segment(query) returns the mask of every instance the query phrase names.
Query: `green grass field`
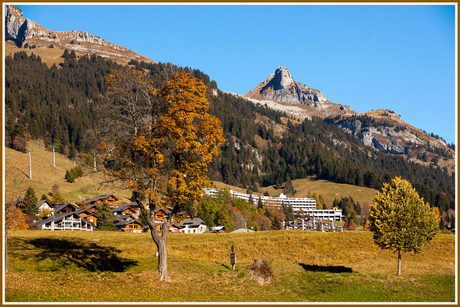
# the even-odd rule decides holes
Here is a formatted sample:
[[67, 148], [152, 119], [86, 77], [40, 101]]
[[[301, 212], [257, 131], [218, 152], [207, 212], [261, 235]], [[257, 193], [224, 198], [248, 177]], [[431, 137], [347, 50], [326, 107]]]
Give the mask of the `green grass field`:
[[[5, 275], [5, 302], [455, 302], [455, 235], [440, 234], [426, 244], [420, 254], [404, 253], [402, 257], [402, 276], [396, 276], [397, 258], [393, 251], [382, 250], [373, 243], [372, 234], [366, 231], [335, 233], [324, 233], [301, 231], [271, 231], [240, 234], [170, 234], [168, 238], [168, 269], [173, 282], [161, 282], [155, 270], [157, 266], [156, 248], [149, 234], [101, 232], [15, 231], [8, 241], [9, 273]], [[275, 277], [269, 285], [262, 285], [248, 276], [248, 267], [254, 259], [264, 258], [272, 261]], [[235, 246], [237, 261], [235, 270], [231, 269], [230, 261], [231, 245]]]

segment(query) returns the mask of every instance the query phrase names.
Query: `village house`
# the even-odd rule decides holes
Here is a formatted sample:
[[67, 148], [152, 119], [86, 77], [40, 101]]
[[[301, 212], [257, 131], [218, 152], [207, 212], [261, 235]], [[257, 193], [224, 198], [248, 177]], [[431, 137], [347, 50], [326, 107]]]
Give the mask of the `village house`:
[[202, 220], [198, 218], [186, 218], [181, 222], [176, 224], [176, 226], [180, 228], [179, 232], [182, 233], [203, 233], [207, 231], [207, 223]]
[[143, 226], [141, 222], [140, 222], [131, 215], [126, 214], [124, 215], [116, 215], [115, 218], [114, 224], [117, 230], [117, 231], [141, 233], [143, 231], [142, 228]]
[[54, 207], [54, 214], [58, 215], [58, 214], [74, 212], [78, 209], [78, 206], [70, 203], [67, 203], [63, 204], [55, 204]]
[[87, 221], [83, 218], [79, 216], [77, 212], [73, 211], [73, 212], [64, 213], [56, 215], [53, 214], [33, 223], [29, 224], [29, 229], [34, 230], [72, 230], [93, 231], [94, 229], [92, 225]]
[[211, 228], [210, 233], [229, 233], [229, 232], [225, 226], [216, 226]]
[[96, 227], [97, 226], [98, 216], [94, 213], [89, 210], [84, 209], [80, 209], [75, 212], [77, 212], [79, 216], [83, 218], [89, 222], [93, 223]]
[[112, 210], [114, 213], [114, 215], [132, 215], [133, 217], [137, 219], [138, 217], [138, 213], [134, 208], [129, 205], [130, 206], [128, 206], [117, 208], [112, 209]]
[[[169, 232], [174, 233], [178, 233], [180, 229], [180, 228], [173, 224], [170, 227]], [[142, 227], [142, 231], [145, 232], [150, 232], [150, 229], [148, 225], [146, 225]], [[159, 231], [162, 230], [163, 226], [163, 224], [160, 224], [158, 227]]]
[[40, 215], [44, 210], [45, 212], [47, 211], [51, 213], [52, 212], [54, 212], [54, 205], [51, 205], [48, 200], [41, 200], [37, 202], [38, 215]]
[[119, 199], [112, 194], [108, 194], [110, 195], [100, 195], [89, 199], [85, 199], [85, 202], [89, 205], [102, 205], [104, 201], [110, 206], [114, 208], [118, 208], [119, 206], [118, 201]]

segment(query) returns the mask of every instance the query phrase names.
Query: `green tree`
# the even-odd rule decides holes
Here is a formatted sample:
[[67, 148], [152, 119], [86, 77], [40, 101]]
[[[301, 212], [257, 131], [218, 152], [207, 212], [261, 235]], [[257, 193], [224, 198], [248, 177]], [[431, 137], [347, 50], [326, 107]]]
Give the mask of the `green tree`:
[[62, 204], [66, 202], [65, 198], [63, 196], [59, 190], [57, 190], [53, 195], [53, 197], [50, 202], [52, 204]]
[[34, 189], [31, 187], [29, 187], [26, 192], [23, 200], [24, 206], [22, 209], [23, 212], [28, 215], [34, 217], [38, 212], [37, 204], [38, 200], [38, 199], [35, 195]]
[[426, 241], [430, 241], [436, 234], [435, 230], [437, 226], [437, 218], [435, 214], [428, 204], [423, 201], [423, 200], [409, 182], [396, 176], [390, 183], [384, 183], [381, 191], [377, 192], [370, 209], [369, 220], [369, 229], [373, 234], [374, 242], [383, 249], [391, 249], [398, 253], [398, 269], [397, 274], [401, 276], [401, 252], [408, 252], [412, 251], [416, 253], [420, 252], [422, 246]]
[[263, 205], [262, 198], [263, 197], [259, 196], [257, 205], [257, 209], [263, 209]]
[[99, 218], [97, 224], [97, 230], [106, 231], [115, 231], [116, 229], [115, 225], [114, 224], [114, 217], [113, 212], [109, 205], [105, 202], [103, 202], [103, 204], [97, 207], [95, 213], [98, 217]]
[[292, 197], [295, 193], [295, 191], [290, 178], [288, 174], [287, 176], [287, 180], [284, 187], [284, 193], [289, 196]]
[[228, 204], [224, 204], [222, 208], [218, 217], [217, 222], [218, 226], [225, 226], [227, 230], [232, 231], [234, 226], [233, 222], [231, 218], [231, 212], [232, 208]]

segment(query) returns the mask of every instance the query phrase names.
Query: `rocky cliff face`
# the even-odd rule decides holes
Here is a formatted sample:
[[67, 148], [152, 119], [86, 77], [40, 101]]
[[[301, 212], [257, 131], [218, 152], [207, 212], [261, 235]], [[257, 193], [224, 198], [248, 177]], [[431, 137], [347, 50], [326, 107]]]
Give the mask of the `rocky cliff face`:
[[364, 144], [380, 151], [391, 154], [405, 154], [409, 159], [430, 162], [434, 159], [438, 161], [448, 161], [454, 158], [455, 152], [447, 146], [446, 142], [442, 139], [431, 136], [403, 121], [399, 115], [392, 111], [380, 109], [382, 110], [375, 110], [355, 115], [344, 115], [334, 121], [336, 126], [347, 131], [363, 141]]
[[90, 55], [95, 54], [122, 63], [127, 63], [132, 59], [141, 61], [152, 62], [153, 61], [130, 50], [121, 46], [106, 41], [97, 36], [95, 36], [83, 31], [74, 31], [56, 32], [48, 30], [36, 23], [24, 17], [22, 11], [12, 5], [6, 5], [5, 12], [5, 41], [13, 43], [20, 48], [50, 48], [74, 50], [77, 55], [82, 55], [86, 54]]
[[289, 71], [286, 67], [282, 66], [277, 68], [274, 74], [270, 74], [268, 78], [257, 86], [254, 90], [244, 95], [251, 98], [260, 99], [272, 100], [277, 102], [295, 104], [299, 104], [322, 103], [327, 101], [326, 97], [318, 90], [306, 86], [293, 79]]
[[265, 81], [258, 84], [254, 90], [242, 95], [254, 103], [260, 103], [274, 109], [291, 113], [304, 118], [310, 118], [313, 116], [325, 117], [343, 114], [355, 114], [355, 112], [348, 106], [338, 104], [328, 101], [323, 93], [318, 90], [309, 87], [295, 80], [291, 75], [288, 69], [283, 66], [279, 66], [274, 73], [269, 75]]

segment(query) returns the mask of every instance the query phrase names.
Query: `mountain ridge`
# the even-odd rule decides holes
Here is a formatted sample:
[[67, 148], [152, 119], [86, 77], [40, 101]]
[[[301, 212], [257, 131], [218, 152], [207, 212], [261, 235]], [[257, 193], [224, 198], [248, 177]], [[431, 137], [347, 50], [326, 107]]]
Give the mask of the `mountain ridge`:
[[101, 38], [83, 31], [76, 30], [59, 32], [46, 29], [37, 23], [29, 19], [24, 17], [22, 11], [14, 5], [5, 5], [5, 41], [18, 47], [33, 49], [40, 48], [44, 49], [49, 48], [53, 48], [61, 50], [73, 50], [78, 56], [95, 54], [122, 64], [127, 64], [129, 61], [134, 60], [149, 62], [156, 62], [146, 57], [138, 54], [126, 48], [104, 40]]
[[[385, 153], [392, 154], [406, 155], [408, 160], [421, 163], [426, 162], [432, 163], [445, 162], [454, 158], [455, 153], [442, 138], [432, 136], [402, 120], [401, 116], [390, 110], [382, 109], [369, 111], [358, 114], [350, 107], [330, 102], [321, 91], [309, 87], [295, 80], [285, 66], [279, 66], [274, 73], [270, 74], [265, 81], [261, 82], [251, 91], [242, 95], [237, 95], [257, 105], [264, 105], [271, 109], [287, 113], [296, 117], [311, 119], [315, 116], [322, 118], [357, 137], [367, 146]], [[451, 172], [455, 167], [454, 163], [448, 163]]]

